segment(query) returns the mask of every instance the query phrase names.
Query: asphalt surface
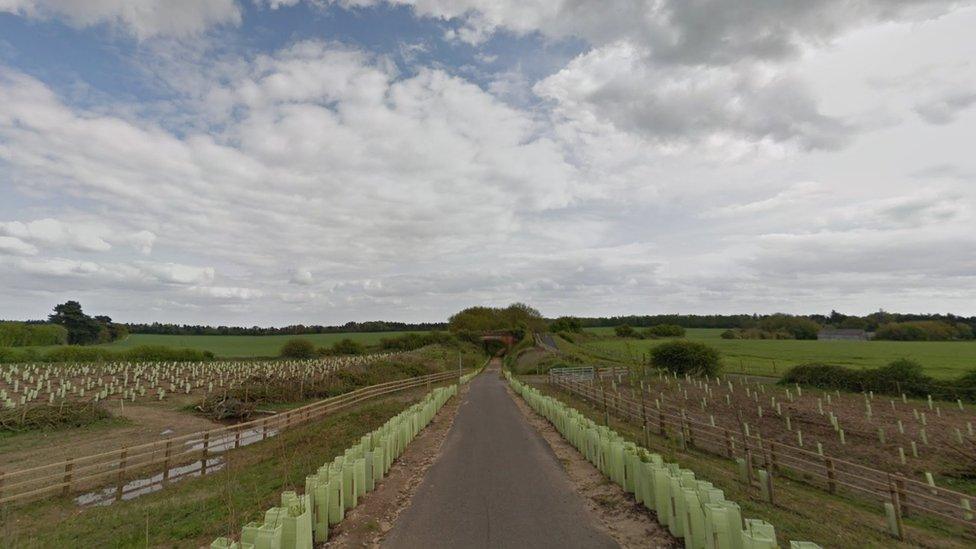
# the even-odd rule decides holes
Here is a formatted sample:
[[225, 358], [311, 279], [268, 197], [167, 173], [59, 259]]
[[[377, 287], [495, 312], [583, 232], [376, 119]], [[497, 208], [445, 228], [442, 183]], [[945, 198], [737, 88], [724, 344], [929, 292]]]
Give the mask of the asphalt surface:
[[549, 446], [525, 420], [507, 392], [496, 365], [473, 380], [444, 444], [440, 458], [431, 467], [408, 507], [400, 515], [382, 546], [388, 548], [537, 548], [618, 547], [612, 538], [596, 528], [582, 498], [576, 491]]

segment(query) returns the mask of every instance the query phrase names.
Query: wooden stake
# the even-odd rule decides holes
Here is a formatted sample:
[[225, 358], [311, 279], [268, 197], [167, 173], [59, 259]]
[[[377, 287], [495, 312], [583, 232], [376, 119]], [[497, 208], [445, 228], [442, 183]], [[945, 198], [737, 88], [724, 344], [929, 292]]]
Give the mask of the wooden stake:
[[127, 448], [123, 448], [120, 453], [118, 468], [117, 484], [116, 489], [116, 501], [121, 501], [123, 493], [125, 473], [126, 473], [127, 461]]
[[71, 492], [72, 473], [74, 465], [73, 462], [73, 458], [67, 458], [65, 464], [63, 481], [62, 496], [66, 496]]
[[898, 491], [895, 487], [895, 485], [892, 481], [890, 473], [888, 476], [888, 484], [891, 501], [895, 513], [896, 533], [896, 537], [900, 540], [905, 540], [902, 516], [901, 503]]
[[828, 481], [828, 491], [832, 494], [836, 494], [836, 477], [835, 473], [834, 464], [831, 458], [826, 457], [824, 458]]
[[170, 439], [166, 441], [164, 462], [163, 463], [163, 483], [165, 483], [169, 480], [170, 472], [170, 460], [171, 454], [172, 440]]
[[201, 470], [201, 476], [206, 475], [207, 465], [207, 460], [209, 452], [209, 445], [210, 433], [205, 431], [203, 442], [203, 450]]

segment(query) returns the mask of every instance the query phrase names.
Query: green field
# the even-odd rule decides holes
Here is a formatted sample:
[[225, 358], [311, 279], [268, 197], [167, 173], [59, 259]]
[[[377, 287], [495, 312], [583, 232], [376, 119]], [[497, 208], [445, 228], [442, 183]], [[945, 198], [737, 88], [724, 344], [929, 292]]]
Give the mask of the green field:
[[[209, 351], [218, 357], [234, 358], [257, 357], [272, 357], [277, 356], [282, 345], [288, 340], [294, 338], [308, 339], [316, 346], [330, 346], [337, 341], [347, 338], [366, 345], [378, 344], [381, 338], [390, 338], [409, 333], [426, 333], [424, 332], [397, 332], [361, 332], [293, 335], [274, 335], [264, 336], [210, 335], [188, 336], [171, 335], [131, 334], [124, 340], [96, 346], [116, 350], [124, 350], [143, 345], [161, 345], [173, 348], [188, 348], [203, 351]], [[56, 347], [32, 347], [37, 350], [45, 351]]]
[[[928, 374], [936, 378], [949, 379], [976, 368], [976, 342], [922, 342], [779, 340], [724, 340], [720, 336], [724, 329], [687, 329], [687, 339], [704, 342], [718, 349], [722, 354], [725, 371], [731, 373], [740, 372], [767, 375], [780, 375], [790, 366], [811, 362], [821, 362], [859, 368], [878, 367], [900, 358], [910, 358], [922, 364]], [[586, 333], [600, 337], [580, 342], [583, 347], [597, 354], [616, 358], [641, 357], [651, 348], [667, 339], [651, 340], [623, 339], [613, 336], [613, 328], [587, 328]]]

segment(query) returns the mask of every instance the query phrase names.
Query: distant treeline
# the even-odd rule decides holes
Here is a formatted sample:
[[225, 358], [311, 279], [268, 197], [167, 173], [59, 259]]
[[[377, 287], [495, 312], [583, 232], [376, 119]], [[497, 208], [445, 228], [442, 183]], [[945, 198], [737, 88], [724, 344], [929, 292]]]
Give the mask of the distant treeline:
[[745, 328], [754, 326], [762, 317], [758, 315], [739, 314], [735, 315], [695, 315], [661, 314], [659, 315], [637, 315], [606, 317], [580, 317], [579, 320], [583, 327], [614, 327], [622, 325], [628, 325], [632, 327], [648, 327], [663, 324], [677, 325], [686, 328]]
[[212, 326], [159, 323], [129, 323], [125, 325], [130, 333], [137, 334], [178, 335], [293, 335], [362, 332], [427, 331], [447, 330], [447, 322], [435, 323], [412, 323], [381, 321], [368, 321], [366, 322], [349, 322], [345, 324], [336, 326], [308, 325], [293, 325], [279, 328], [273, 327], [262, 327]]
[[[583, 327], [613, 327], [625, 324], [634, 327], [648, 327], [661, 324], [668, 324], [691, 328], [737, 328], [742, 329], [759, 328], [764, 320], [785, 315], [736, 314], [732, 315], [697, 315], [662, 314], [658, 315], [639, 315], [604, 317], [579, 317]], [[892, 313], [881, 311], [864, 316], [848, 315], [833, 311], [829, 314], [794, 315], [803, 318], [807, 318], [824, 327], [860, 329], [875, 331], [885, 324], [926, 321], [936, 321], [951, 325], [966, 324], [976, 331], [976, 316], [967, 317], [950, 314], [916, 314]]]

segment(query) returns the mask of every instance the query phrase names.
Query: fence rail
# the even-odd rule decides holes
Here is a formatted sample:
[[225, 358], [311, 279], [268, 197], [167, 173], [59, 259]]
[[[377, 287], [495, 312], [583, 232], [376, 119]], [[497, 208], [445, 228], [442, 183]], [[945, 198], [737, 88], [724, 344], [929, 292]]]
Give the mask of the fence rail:
[[[648, 407], [644, 395], [639, 401], [614, 390], [612, 394], [604, 387], [552, 375], [550, 383], [603, 407], [607, 412], [642, 426], [645, 436], [652, 433], [668, 438], [675, 437], [683, 445], [734, 460], [740, 458], [745, 459], [751, 479], [753, 466], [761, 466], [772, 472], [792, 471], [800, 475], [791, 475], [809, 485], [835, 493], [842, 488], [894, 506], [900, 516], [913, 513], [935, 517], [976, 530], [976, 520], [972, 504], [975, 497], [906, 477], [790, 445], [763, 439], [760, 435], [714, 426], [684, 409], [673, 406]], [[600, 370], [599, 378], [617, 374], [614, 369]]]
[[[159, 440], [100, 453], [68, 458], [63, 461], [12, 471], [0, 471], [0, 505], [58, 494], [65, 496], [77, 491], [96, 488], [114, 481], [117, 499], [122, 499], [126, 490], [125, 480], [135, 475], [161, 471], [160, 481], [151, 484], [164, 484], [169, 481], [173, 469], [184, 465], [199, 463], [201, 474], [205, 474], [208, 466], [212, 467], [209, 457], [288, 430], [369, 399], [427, 385], [458, 379], [459, 372], [449, 371], [369, 386], [267, 417], [209, 430]], [[137, 488], [145, 489], [146, 485], [142, 484]]]

